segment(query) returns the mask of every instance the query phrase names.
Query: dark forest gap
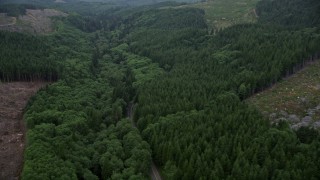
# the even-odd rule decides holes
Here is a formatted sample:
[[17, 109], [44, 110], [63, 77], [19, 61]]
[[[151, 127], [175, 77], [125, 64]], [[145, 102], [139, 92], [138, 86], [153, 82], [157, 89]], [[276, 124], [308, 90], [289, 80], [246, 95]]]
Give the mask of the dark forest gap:
[[[150, 175], [152, 180], [160, 180], [162, 179], [158, 170], [157, 167], [153, 161], [152, 159], [151, 166]], [[134, 106], [133, 102], [130, 102], [127, 107], [127, 115], [129, 119], [132, 123], [132, 126], [136, 128], [137, 128], [135, 122], [133, 120], [133, 116]]]
[[25, 144], [25, 137], [26, 129], [25, 124], [23, 120], [23, 110], [27, 104], [30, 97], [34, 95], [40, 88], [44, 87], [48, 83], [42, 82], [15, 82], [11, 83], [4, 83], [0, 84], [0, 136], [1, 134], [0, 143], [0, 167], [1, 171], [0, 175], [0, 179], [5, 179], [9, 180], [14, 179], [19, 179], [20, 174], [23, 166], [23, 155]]

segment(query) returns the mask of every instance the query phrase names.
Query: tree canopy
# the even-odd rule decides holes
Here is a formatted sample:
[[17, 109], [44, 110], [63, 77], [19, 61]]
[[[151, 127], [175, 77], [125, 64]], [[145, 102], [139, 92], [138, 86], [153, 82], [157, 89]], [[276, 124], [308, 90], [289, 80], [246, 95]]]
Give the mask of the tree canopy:
[[[244, 102], [247, 97], [272, 85], [302, 68], [309, 62], [320, 58], [320, 31], [317, 1], [262, 0], [257, 6], [257, 11], [260, 18], [257, 23], [236, 25], [220, 31], [215, 35], [209, 33], [203, 10], [178, 6], [174, 3], [137, 7], [106, 7], [105, 12], [98, 9], [96, 13], [87, 13], [82, 7], [97, 7], [97, 3], [87, 3], [77, 6], [79, 11], [65, 18], [57, 19], [55, 26], [56, 31], [46, 36], [35, 36], [1, 31], [0, 72], [0, 80], [5, 81], [23, 80], [27, 81], [40, 79], [52, 81], [56, 81], [39, 92], [29, 103], [24, 116], [28, 128], [27, 143], [22, 179], [134, 179], [147, 179], [152, 158], [161, 169], [162, 176], [167, 179], [320, 179], [320, 138], [318, 130], [304, 128], [294, 131], [285, 121], [273, 126], [255, 109]], [[295, 12], [301, 7], [311, 10]]]

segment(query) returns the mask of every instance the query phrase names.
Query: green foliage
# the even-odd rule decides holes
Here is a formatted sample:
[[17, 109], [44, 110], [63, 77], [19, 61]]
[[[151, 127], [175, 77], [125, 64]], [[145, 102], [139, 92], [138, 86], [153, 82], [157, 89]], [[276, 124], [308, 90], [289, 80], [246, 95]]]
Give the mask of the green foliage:
[[[128, 179], [133, 178], [146, 179], [151, 160], [149, 145], [143, 141], [136, 128], [134, 128], [128, 120], [123, 118], [125, 114], [126, 103], [130, 101], [135, 93], [131, 83], [135, 81], [130, 69], [125, 66], [116, 66], [113, 61], [103, 57], [100, 51], [100, 44], [94, 40], [90, 42], [91, 34], [86, 34], [60, 22], [58, 31], [48, 36], [50, 48], [57, 57], [61, 57], [61, 62], [65, 70], [60, 80], [39, 92], [29, 104], [25, 117], [28, 126], [27, 145], [25, 156], [25, 164], [22, 175], [22, 179], [98, 179]], [[129, 95], [114, 92], [123, 82], [124, 88], [121, 92], [129, 90]]]
[[314, 140], [318, 140], [319, 138], [319, 132], [318, 134], [317, 130], [306, 127], [302, 127], [298, 129], [297, 134], [297, 135], [299, 139], [302, 143], [310, 143], [314, 141]]
[[[34, 177], [35, 174], [41, 174], [44, 179], [52, 177], [65, 176], [73, 173], [73, 177], [79, 178], [101, 176], [106, 178], [113, 176], [114, 173], [124, 173], [125, 169], [130, 168], [134, 170], [124, 174], [128, 177], [138, 174], [145, 175], [148, 170], [148, 163], [150, 163], [150, 154], [148, 145], [143, 141], [137, 132], [126, 119], [121, 120], [117, 118], [116, 125], [111, 125], [114, 121], [111, 120], [111, 108], [112, 104], [110, 91], [111, 87], [102, 84], [102, 82], [97, 82], [92, 79], [83, 79], [80, 84], [74, 81], [72, 82], [76, 84], [68, 84], [63, 81], [58, 82], [39, 93], [25, 115], [29, 129], [27, 139], [28, 145], [25, 157], [26, 165], [23, 172], [23, 178]], [[57, 168], [63, 168], [64, 166], [54, 166], [54, 161], [68, 161], [72, 165], [70, 170], [61, 171]], [[46, 156], [42, 157], [40, 151], [46, 151], [41, 147], [44, 146], [51, 150], [46, 153], [51, 159], [45, 160]], [[50, 175], [51, 171], [44, 171], [50, 164], [53, 175]], [[104, 92], [97, 97], [98, 91]], [[43, 167], [43, 169], [38, 169], [35, 167]], [[124, 151], [123, 147], [129, 148]], [[130, 163], [124, 163], [128, 161], [133, 161]], [[48, 99], [44, 102], [42, 99]], [[53, 173], [58, 171], [59, 174]], [[109, 125], [107, 129], [105, 125]]]
[[54, 7], [63, 11], [69, 14], [73, 14], [76, 13], [81, 15], [84, 17], [93, 16], [105, 12], [109, 13], [113, 8], [117, 7], [117, 6], [111, 3], [105, 2], [96, 2], [98, 1], [90, 2], [74, 0], [65, 0], [69, 2], [67, 3], [56, 3], [55, 2]]
[[[159, 4], [163, 3], [170, 4], [175, 4], [175, 2], [182, 2], [191, 3], [198, 2], [198, 0], [175, 0], [171, 2], [167, 2], [167, 0], [97, 0], [100, 1], [106, 2], [123, 6], [137, 6], [150, 5], [159, 3]], [[91, 1], [96, 2], [92, 0], [84, 0], [89, 2]]]
[[[122, 61], [126, 61], [125, 62], [129, 69], [132, 69], [133, 73], [132, 76], [134, 76], [134, 79], [128, 77], [128, 74], [126, 79], [131, 81], [129, 83], [130, 85], [131, 83], [134, 88], [139, 88], [143, 84], [155, 78], [163, 73], [163, 70], [159, 67], [157, 63], [153, 63], [151, 59], [133, 54], [128, 52], [128, 45], [126, 44], [122, 44], [117, 47], [112, 49], [113, 52], [122, 58]], [[125, 90], [129, 93], [131, 91]]]
[[317, 0], [303, 0], [305, 1], [299, 0], [261, 0], [257, 5], [257, 12], [259, 16], [259, 21], [266, 23], [275, 23], [289, 26], [312, 27], [319, 26], [320, 22], [319, 13], [320, 15], [320, 2]]
[[[303, 130], [295, 134], [286, 123], [273, 127], [256, 111], [241, 101], [256, 92], [265, 89], [282, 78], [295, 72], [308, 61], [309, 55], [319, 53], [320, 28], [297, 29], [261, 24], [238, 25], [228, 28], [214, 36], [209, 35], [203, 10], [181, 7], [177, 9], [150, 7], [141, 9], [111, 10], [100, 14], [72, 15], [64, 22], [57, 21], [56, 32], [48, 36], [48, 46], [64, 69], [60, 80], [38, 93], [29, 106], [25, 116], [29, 130], [27, 137], [28, 142], [22, 179], [31, 179], [37, 177], [45, 179], [60, 177], [67, 179], [145, 179], [150, 168], [151, 150], [145, 140], [150, 144], [154, 161], [163, 169], [163, 175], [170, 179], [319, 179], [319, 136], [315, 131]], [[137, 103], [134, 107], [135, 122], [142, 133], [143, 139], [125, 116], [130, 114], [132, 102]], [[40, 57], [48, 55], [44, 52]]]
[[[8, 7], [12, 7], [12, 9], [8, 11], [14, 10], [17, 12], [16, 10], [19, 9], [23, 11], [24, 11], [22, 7], [24, 7], [28, 9], [38, 8], [42, 8], [54, 5], [55, 4], [54, 0], [31, 0], [33, 1], [27, 0], [1, 0], [0, 2], [1, 6]], [[70, 0], [65, 0], [68, 1]]]
[[[259, 113], [243, 104], [239, 99], [244, 99], [255, 92], [263, 90], [281, 79], [295, 72], [308, 61], [310, 55], [318, 52], [320, 48], [315, 42], [319, 41], [319, 28], [294, 30], [276, 26], [268, 26], [263, 24], [249, 25], [238, 25], [225, 30], [212, 37], [206, 36], [206, 31], [201, 27], [194, 27], [182, 27], [178, 29], [163, 29], [159, 27], [152, 29], [136, 28], [130, 35], [129, 50], [142, 56], [147, 56], [166, 70], [166, 73], [142, 85], [138, 98], [138, 105], [135, 115], [138, 127], [143, 131], [143, 136], [150, 144], [153, 150], [154, 159], [164, 170], [164, 176], [170, 179], [205, 179], [214, 177], [218, 179], [263, 179], [300, 177], [319, 178], [317, 173], [318, 169], [316, 154], [311, 151], [319, 147], [317, 143], [305, 145], [301, 143], [294, 133], [288, 126], [272, 127], [261, 117]], [[145, 22], [152, 22], [142, 14], [139, 20]], [[309, 162], [301, 165], [300, 160]]]
[[254, 13], [254, 9], [256, 5], [259, 0], [206, 0], [201, 3], [197, 3], [180, 6], [176, 7], [179, 8], [186, 7], [190, 7], [202, 9], [205, 11], [205, 17], [211, 34], [215, 34], [219, 31], [231, 26], [238, 24], [249, 23], [255, 23], [257, 20], [256, 14]]
[[21, 15], [25, 15], [26, 13], [26, 9], [37, 9], [41, 7], [39, 6], [37, 6], [29, 4], [5, 4], [0, 6], [0, 13], [7, 13], [8, 16], [12, 16], [17, 17]]
[[164, 167], [165, 180], [166, 179], [174, 179], [178, 178], [176, 176], [178, 170], [174, 163], [171, 161], [167, 161], [167, 162]]
[[161, 29], [168, 30], [169, 30], [194, 27], [195, 28], [206, 28], [207, 26], [205, 22], [203, 17], [204, 15], [204, 11], [199, 9], [193, 8], [185, 8], [181, 9], [165, 9], [153, 10], [145, 11], [141, 16], [139, 13], [139, 17], [135, 20], [134, 26], [137, 27], [144, 27]]
[[50, 55], [51, 48], [46, 42], [48, 38], [42, 37], [35, 37], [35, 36], [16, 33], [6, 32], [0, 32], [0, 40], [1, 38], [0, 47], [1, 48], [0, 55], [0, 80], [5, 81], [17, 81], [44, 80], [53, 81], [58, 79], [60, 75], [60, 67], [58, 64], [58, 57], [54, 55]]

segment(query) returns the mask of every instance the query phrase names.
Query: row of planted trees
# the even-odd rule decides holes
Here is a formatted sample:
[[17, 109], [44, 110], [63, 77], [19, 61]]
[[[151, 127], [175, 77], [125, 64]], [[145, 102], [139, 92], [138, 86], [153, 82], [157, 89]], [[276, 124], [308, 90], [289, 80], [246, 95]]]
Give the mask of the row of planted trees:
[[38, 37], [30, 35], [16, 33], [4, 32], [0, 32], [0, 40], [1, 38], [0, 47], [1, 48], [0, 55], [0, 80], [9, 82], [12, 81], [34, 81], [39, 80], [54, 81], [58, 79], [61, 73], [62, 69], [59, 63], [60, 59], [51, 51], [51, 47], [46, 42], [48, 39], [45, 37]]

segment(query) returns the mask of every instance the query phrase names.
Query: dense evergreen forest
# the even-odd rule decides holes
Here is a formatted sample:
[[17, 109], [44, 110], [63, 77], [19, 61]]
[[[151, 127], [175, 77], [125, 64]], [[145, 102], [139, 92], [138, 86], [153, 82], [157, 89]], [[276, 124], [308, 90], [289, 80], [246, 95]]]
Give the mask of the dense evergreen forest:
[[320, 10], [320, 2], [317, 0], [308, 0], [304, 1], [298, 0], [279, 0], [273, 1], [269, 0], [265, 0], [260, 2], [257, 6], [257, 12], [260, 17], [259, 20], [265, 23], [270, 22], [284, 25], [289, 26], [298, 26], [302, 27], [306, 26], [311, 27], [318, 26], [320, 22], [320, 16], [319, 18]]
[[[31, 81], [40, 79], [55, 82], [42, 90], [30, 100], [24, 116], [28, 130], [22, 179], [148, 179], [151, 159], [160, 167], [163, 179], [320, 179], [320, 135], [318, 130], [303, 128], [293, 131], [285, 121], [273, 126], [254, 108], [245, 104], [244, 99], [257, 92], [269, 87], [278, 81], [302, 68], [309, 61], [314, 61], [320, 57], [320, 14], [318, 2], [314, 0], [262, 0], [257, 5], [257, 11], [260, 17], [256, 24], [240, 24], [225, 29], [212, 36], [209, 32], [204, 11], [196, 8], [181, 8], [180, 3], [162, 3], [149, 6], [135, 7], [123, 7], [101, 3], [106, 10], [99, 9], [97, 3], [84, 3], [90, 10], [90, 5], [98, 8], [96, 13], [86, 11], [81, 4], [68, 11], [75, 11], [67, 17], [56, 19], [55, 24], [56, 31], [48, 35], [36, 36], [7, 32], [0, 32], [0, 77], [1, 81]], [[131, 121], [132, 109], [134, 114], [133, 125]], [[300, 7], [309, 11], [301, 11]]]
[[51, 47], [44, 42], [48, 39], [44, 37], [37, 37], [30, 35], [24, 35], [16, 33], [0, 32], [0, 49], [1, 47], [0, 56], [0, 79], [3, 81], [25, 81], [42, 80], [40, 79], [51, 81], [57, 80], [59, 76], [60, 67], [58, 63], [59, 58], [55, 53], [51, 51]]
[[20, 15], [25, 15], [26, 11], [26, 9], [37, 9], [42, 7], [40, 6], [39, 6], [28, 4], [2, 4], [0, 7], [0, 13], [7, 13], [8, 16], [12, 16], [16, 17]]

